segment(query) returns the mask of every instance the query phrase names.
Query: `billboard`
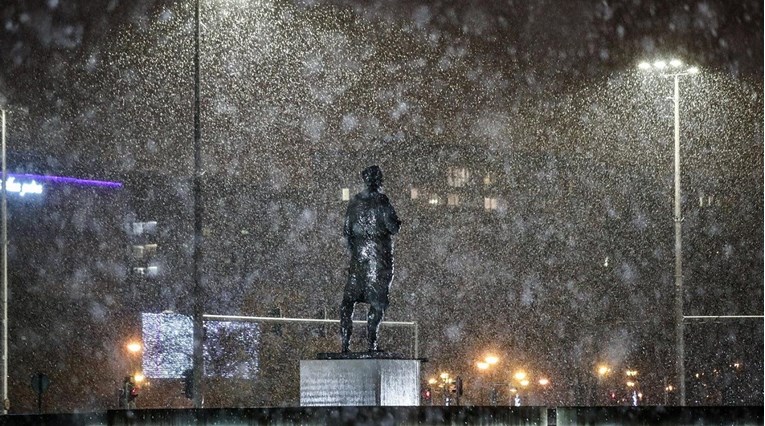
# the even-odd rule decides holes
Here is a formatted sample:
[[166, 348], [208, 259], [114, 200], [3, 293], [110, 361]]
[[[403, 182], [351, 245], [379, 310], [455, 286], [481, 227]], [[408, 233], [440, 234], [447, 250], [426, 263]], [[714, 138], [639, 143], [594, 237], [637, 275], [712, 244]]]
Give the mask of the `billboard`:
[[[190, 316], [174, 313], [142, 313], [142, 337], [144, 350], [142, 363], [144, 375], [149, 378], [162, 379], [174, 379], [183, 377], [183, 372], [192, 367], [193, 336], [193, 322]], [[219, 321], [205, 321], [203, 353], [204, 359], [204, 373], [206, 377], [252, 379], [256, 377], [259, 365], [258, 352], [260, 340], [260, 324], [245, 322]]]

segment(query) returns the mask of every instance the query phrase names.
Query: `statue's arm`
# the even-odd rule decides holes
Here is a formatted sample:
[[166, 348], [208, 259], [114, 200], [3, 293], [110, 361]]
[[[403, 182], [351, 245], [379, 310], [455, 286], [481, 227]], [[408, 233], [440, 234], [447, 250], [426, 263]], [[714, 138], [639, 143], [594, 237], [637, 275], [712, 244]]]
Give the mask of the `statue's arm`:
[[386, 227], [389, 232], [394, 235], [398, 233], [400, 229], [401, 223], [396, 213], [394, 208], [387, 197], [384, 198], [384, 215]]

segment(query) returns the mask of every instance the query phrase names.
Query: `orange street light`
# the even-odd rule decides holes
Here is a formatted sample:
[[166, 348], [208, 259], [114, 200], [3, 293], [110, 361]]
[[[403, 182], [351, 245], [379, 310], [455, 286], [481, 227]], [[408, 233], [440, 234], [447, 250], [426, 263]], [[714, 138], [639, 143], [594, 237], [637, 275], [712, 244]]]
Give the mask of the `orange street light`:
[[603, 364], [599, 366], [597, 370], [598, 375], [602, 377], [608, 375], [611, 371], [610, 367], [604, 364]]
[[142, 347], [141, 343], [135, 342], [131, 342], [126, 345], [128, 351], [132, 353], [137, 353], [141, 351]]

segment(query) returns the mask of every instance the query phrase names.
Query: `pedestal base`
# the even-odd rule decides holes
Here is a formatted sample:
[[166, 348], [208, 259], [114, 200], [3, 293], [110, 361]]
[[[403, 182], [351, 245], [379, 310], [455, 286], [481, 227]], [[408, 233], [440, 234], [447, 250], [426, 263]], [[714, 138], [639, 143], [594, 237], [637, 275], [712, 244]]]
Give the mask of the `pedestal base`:
[[300, 360], [300, 406], [416, 406], [420, 404], [420, 359], [320, 359], [318, 360]]

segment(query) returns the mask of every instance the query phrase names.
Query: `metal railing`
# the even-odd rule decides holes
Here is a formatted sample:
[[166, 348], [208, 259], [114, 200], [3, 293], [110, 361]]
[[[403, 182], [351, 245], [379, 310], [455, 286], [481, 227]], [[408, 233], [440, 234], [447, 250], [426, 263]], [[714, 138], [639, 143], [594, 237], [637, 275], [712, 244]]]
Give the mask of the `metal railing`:
[[[251, 316], [227, 315], [203, 314], [203, 320], [222, 321], [262, 322], [285, 323], [325, 324], [339, 324], [341, 320], [327, 319], [303, 318], [273, 317]], [[419, 344], [418, 327], [417, 322], [389, 321], [382, 321], [381, 326], [404, 326], [413, 327], [413, 358], [419, 358]], [[366, 324], [368, 321], [358, 320], [354, 320], [353, 324]]]

